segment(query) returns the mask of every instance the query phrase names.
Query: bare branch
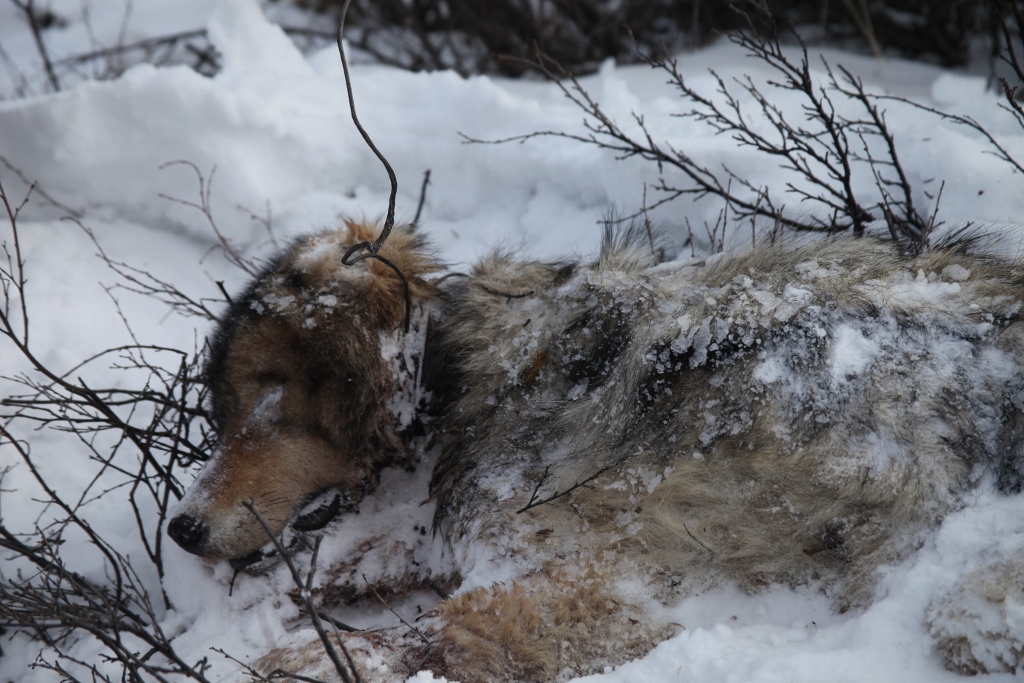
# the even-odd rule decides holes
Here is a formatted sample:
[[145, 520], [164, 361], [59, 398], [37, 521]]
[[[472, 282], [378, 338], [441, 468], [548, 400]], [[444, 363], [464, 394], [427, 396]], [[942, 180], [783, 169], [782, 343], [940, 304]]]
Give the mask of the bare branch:
[[167, 200], [199, 211], [205, 218], [209, 227], [217, 239], [217, 246], [224, 254], [229, 263], [239, 268], [249, 275], [255, 277], [262, 269], [262, 263], [256, 259], [245, 257], [239, 249], [220, 230], [213, 216], [211, 199], [213, 180], [218, 167], [214, 166], [210, 169], [209, 177], [205, 176], [193, 162], [185, 160], [176, 160], [162, 164], [159, 168], [163, 170], [173, 166], [183, 165], [191, 169], [195, 174], [198, 185], [198, 202], [170, 196], [160, 193], [160, 197]]
[[425, 202], [427, 193], [427, 189], [430, 181], [431, 170], [427, 169], [425, 172], [421, 187], [419, 199], [417, 204], [417, 208], [413, 219], [410, 225], [410, 229], [413, 229], [419, 226], [422, 212]]
[[317, 536], [309, 575], [304, 583], [289, 552], [273, 532], [250, 500], [242, 504], [256, 519], [263, 528], [291, 573], [294, 585], [299, 589], [299, 593], [307, 613], [333, 665], [344, 683], [361, 683], [361, 677], [347, 649], [340, 639], [338, 643], [349, 664], [343, 664], [323, 625], [311, 597], [311, 589], [316, 557], [322, 538]]
[[43, 38], [42, 33], [44, 20], [37, 11], [34, 0], [11, 0], [12, 4], [23, 12], [28, 23], [39, 55], [43, 62], [51, 87], [55, 91], [61, 91], [61, 86], [54, 70], [53, 64]]
[[[686, 195], [695, 198], [718, 197], [725, 205], [716, 227], [705, 226], [713, 247], [721, 243], [717, 231], [723, 222], [750, 219], [756, 241], [756, 218], [770, 218], [773, 233], [779, 229], [828, 233], [846, 231], [862, 236], [879, 213], [891, 224], [900, 243], [918, 250], [927, 247], [921, 236], [931, 229], [915, 203], [912, 190], [898, 154], [896, 141], [875, 96], [866, 92], [862, 82], [846, 69], [839, 66], [840, 79], [823, 59], [824, 80], [812, 69], [807, 49], [796, 33], [797, 52], [784, 49], [772, 19], [763, 3], [750, 3], [759, 10], [755, 17], [741, 12], [749, 29], [729, 34], [729, 39], [776, 73], [761, 86], [748, 76], [728, 80], [711, 69], [716, 88], [712, 95], [691, 88], [675, 60], [666, 55], [640, 56], [651, 67], [664, 73], [688, 109], [675, 115], [705, 123], [713, 133], [729, 135], [737, 144], [777, 161], [778, 168], [791, 175], [782, 182], [785, 193], [798, 197], [799, 213], [785, 210], [770, 189], [723, 165], [718, 171], [668, 142], [659, 142], [640, 112], [631, 115], [637, 132], [628, 131], [607, 114], [574, 75], [539, 50], [531, 64], [561, 89], [563, 95], [584, 113], [583, 132], [545, 130], [488, 142], [463, 135], [464, 142], [495, 144], [551, 136], [572, 140], [610, 151], [619, 160], [637, 158], [654, 163], [660, 178], [651, 188], [663, 195], [649, 205], [644, 188], [643, 208], [625, 218], [645, 217], [651, 209]], [[798, 95], [803, 119], [781, 108], [768, 88]], [[840, 102], [858, 105], [861, 115], [848, 115]], [[883, 149], [874, 152], [868, 141], [874, 138], [882, 139]], [[874, 191], [863, 191], [865, 179], [873, 181]]]
[[69, 207], [55, 199], [41, 188], [37, 182], [33, 181], [29, 181], [22, 171], [16, 167], [5, 157], [0, 154], [0, 161], [7, 169], [13, 173], [28, 187], [33, 188], [32, 193], [40, 196], [50, 204], [71, 216], [77, 218], [82, 217], [82, 212]]
[[589, 477], [578, 481], [562, 491], [558, 491], [543, 498], [538, 497], [540, 489], [550, 476], [549, 467], [546, 467], [539, 480], [526, 505], [516, 511], [516, 514], [520, 514], [528, 510], [553, 501], [587, 485], [615, 465], [609, 465], [601, 468]]
[[432, 643], [419, 629], [409, 622], [390, 606], [390, 605], [380, 594], [372, 584], [368, 580], [364, 574], [362, 577], [367, 586], [384, 607], [390, 611], [402, 624], [414, 632], [426, 644], [428, 648], [432, 648]]

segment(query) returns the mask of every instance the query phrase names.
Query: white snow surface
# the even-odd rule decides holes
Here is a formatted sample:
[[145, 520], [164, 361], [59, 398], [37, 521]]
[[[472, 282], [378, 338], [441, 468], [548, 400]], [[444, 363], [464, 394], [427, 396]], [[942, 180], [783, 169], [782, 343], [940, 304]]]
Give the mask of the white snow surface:
[[[382, 216], [388, 197], [387, 177], [350, 122], [336, 50], [303, 56], [254, 0], [179, 0], [173, 3], [137, 2], [125, 25], [129, 39], [206, 26], [224, 67], [212, 80], [183, 67], [135, 66], [114, 82], [83, 80], [58, 93], [12, 98], [13, 86], [0, 78], [0, 156], [62, 206], [34, 194], [18, 221], [29, 280], [32, 340], [42, 362], [63, 372], [99, 350], [132, 342], [115, 306], [101, 286], [117, 282], [80, 226], [61, 218], [74, 209], [111, 257], [148, 270], [197, 297], [218, 298], [217, 280], [233, 292], [243, 287], [245, 275], [223, 261], [204, 215], [179, 201], [199, 201], [194, 164], [211, 183], [211, 211], [221, 232], [251, 255], [273, 251], [266, 229], [252, 215], [271, 216], [277, 240], [336, 224], [342, 216]], [[549, 258], [595, 254], [602, 233], [598, 221], [612, 206], [633, 212], [657, 177], [653, 166], [564, 139], [540, 138], [522, 144], [466, 145], [460, 135], [492, 140], [542, 130], [582, 131], [582, 114], [550, 83], [403, 71], [362, 63], [351, 71], [360, 118], [398, 173], [398, 219], [413, 217], [424, 170], [432, 170], [422, 226], [440, 255], [457, 270], [498, 246]], [[874, 605], [837, 616], [819, 593], [774, 587], [753, 596], [727, 588], [686, 598], [673, 612], [680, 631], [640, 660], [582, 680], [597, 683], [628, 681], [885, 681], [918, 683], [956, 680], [934, 652], [925, 621], [927, 605], [989, 559], [1024, 550], [1024, 499], [981, 492], [903, 566], [885, 568]], [[159, 616], [186, 660], [209, 658], [213, 680], [233, 680], [241, 668], [209, 650], [216, 646], [247, 662], [280, 642], [309, 640], [313, 635], [282, 592], [290, 583], [282, 567], [261, 578], [240, 577], [229, 595], [230, 568], [203, 562], [166, 542], [164, 588], [176, 608]], [[972, 220], [997, 236], [997, 248], [1012, 256], [1019, 249], [1024, 201], [1020, 179], [974, 132], [893, 102], [886, 109], [912, 183], [920, 188], [944, 186], [940, 215], [950, 227]], [[609, 64], [583, 82], [605, 111], [631, 130], [631, 111], [642, 111], [655, 134], [717, 169], [722, 164], [780, 192], [785, 177], [768, 161], [692, 120], [672, 117], [685, 108], [657, 71]], [[976, 118], [1013, 154], [1024, 159], [1024, 134], [979, 77], [896, 60], [882, 61], [824, 50], [827, 59], [858, 72], [873, 91], [897, 94]], [[113, 0], [90, 0], [88, 28], [78, 0], [54, 0], [51, 7], [69, 23], [45, 33], [54, 56], [68, 56], [117, 39], [126, 4]], [[139, 342], [191, 350], [210, 330], [140, 297], [114, 292]], [[95, 468], [74, 439], [46, 430], [23, 434], [50, 484], [70, 498], [85, 485]], [[88, 521], [135, 563], [154, 596], [161, 592], [155, 571], [147, 563], [128, 504], [116, 491], [88, 504]], [[42, 511], [37, 487], [12, 448], [0, 448], [2, 520], [13, 529], [31, 530]], [[679, 59], [694, 88], [713, 94], [710, 66], [728, 79], [745, 74], [762, 83], [769, 75], [764, 66], [723, 41]], [[406, 534], [430, 524], [430, 507], [381, 495], [362, 505], [362, 522]], [[54, 673], [30, 667], [44, 646], [21, 635], [4, 635], [0, 680], [23, 683], [59, 680]], [[30, 36], [12, 2], [0, 4], [0, 45], [27, 78], [42, 79]], [[673, 245], [683, 243], [685, 218], [697, 227], [715, 219], [720, 205], [683, 199], [651, 212]], [[868, 364], [879, 347], [850, 327], [833, 369], [837, 382]], [[63, 551], [87, 577], [103, 582], [102, 561], [84, 539], [70, 537]], [[468, 585], [505, 579], [510, 559], [479, 559]], [[391, 614], [371, 606], [339, 617], [357, 626], [395, 623]], [[325, 543], [325, 563], [352, 550], [342, 523]], [[82, 661], [101, 663], [99, 643], [84, 637], [69, 648]], [[24, 362], [8, 344], [0, 355], [0, 376], [25, 371]], [[127, 381], [124, 371], [92, 367], [82, 379], [107, 384]], [[942, 299], [936, 284], [907, 280], [906, 296]], [[18, 199], [28, 188], [5, 164], [0, 179], [9, 195]], [[784, 367], [766, 362], [759, 370], [765, 381], [777, 381]], [[0, 574], [11, 577], [21, 565], [0, 557]], [[783, 109], [798, 105], [790, 94], [772, 91]], [[423, 472], [386, 477], [410, 477], [411, 488], [426, 486]], [[750, 227], [735, 230], [729, 241], [742, 248]], [[428, 609], [430, 597], [397, 609]], [[949, 289], [967, 273], [949, 273]], [[1007, 675], [988, 675], [984, 681], [1011, 680]], [[815, 263], [807, 272], [828, 277]], [[424, 671], [409, 680], [434, 680]]]

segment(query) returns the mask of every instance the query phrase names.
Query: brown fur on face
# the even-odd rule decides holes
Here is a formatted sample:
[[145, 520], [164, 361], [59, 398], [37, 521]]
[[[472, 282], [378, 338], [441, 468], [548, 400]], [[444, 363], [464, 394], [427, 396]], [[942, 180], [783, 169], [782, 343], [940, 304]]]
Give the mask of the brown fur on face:
[[382, 467], [406, 456], [400, 431], [403, 426], [388, 404], [404, 383], [415, 384], [417, 367], [407, 367], [381, 354], [411, 354], [412, 365], [422, 362], [422, 348], [403, 348], [406, 341], [423, 343], [424, 309], [430, 307], [437, 291], [424, 279], [440, 266], [424, 252], [419, 238], [397, 227], [380, 253], [404, 274], [413, 303], [413, 334], [405, 335], [406, 291], [400, 275], [379, 260], [365, 259], [347, 267], [340, 260], [352, 245], [374, 240], [377, 227], [349, 221], [342, 229], [303, 237], [264, 270], [241, 298], [234, 302], [213, 338], [206, 372], [212, 395], [211, 413], [221, 441], [219, 451], [206, 467], [176, 511], [179, 530], [186, 522], [205, 529], [204, 538], [187, 549], [203, 556], [232, 559], [249, 555], [268, 542], [266, 533], [243, 504], [250, 500], [275, 533], [280, 532], [301, 505], [326, 488], [339, 487], [348, 503], [357, 503]]

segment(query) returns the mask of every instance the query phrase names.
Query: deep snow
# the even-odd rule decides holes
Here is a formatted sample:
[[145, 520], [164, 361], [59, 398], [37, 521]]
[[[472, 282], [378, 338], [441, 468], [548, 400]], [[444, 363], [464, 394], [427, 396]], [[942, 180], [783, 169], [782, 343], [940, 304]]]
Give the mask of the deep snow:
[[[268, 253], [268, 232], [250, 215], [271, 216], [277, 240], [336, 223], [340, 216], [379, 216], [387, 205], [387, 177], [350, 123], [336, 51], [331, 47], [305, 58], [252, 0], [136, 3], [127, 34], [139, 37], [206, 25], [223, 58], [224, 69], [211, 80], [184, 68], [134, 67], [115, 82], [80, 81], [63, 92], [0, 101], [0, 155], [64, 206], [79, 212], [111, 256], [150, 270], [197, 296], [217, 297], [216, 279], [236, 291], [245, 279], [213, 250], [213, 235], [201, 213], [165, 197], [196, 201], [198, 180], [183, 159], [213, 178], [212, 209], [220, 230], [252, 254]], [[465, 145], [458, 133], [490, 140], [546, 129], [580, 131], [582, 115], [551, 84], [439, 73], [415, 74], [365, 63], [352, 69], [360, 117], [399, 175], [399, 219], [413, 217], [423, 171], [433, 172], [422, 225], [443, 258], [458, 269], [499, 245], [542, 257], [593, 254], [600, 240], [599, 220], [613, 207], [634, 211], [657, 170], [637, 160], [618, 161], [609, 153], [556, 137], [502, 145]], [[937, 535], [905, 565], [886, 569], [875, 604], [863, 611], [834, 616], [821, 595], [775, 588], [749, 596], [727, 588], [688, 598], [675, 610], [682, 630], [646, 657], [586, 681], [950, 681], [961, 678], [943, 669], [923, 622], [927, 604], [988, 558], [1024, 548], [1024, 500], [981, 492], [968, 508], [948, 518]], [[45, 364], [64, 370], [99, 350], [129, 342], [129, 334], [100, 284], [117, 280], [94, 255], [95, 249], [79, 228], [36, 194], [21, 216], [22, 247], [28, 264], [32, 335]], [[212, 644], [246, 660], [281, 640], [309, 638], [290, 601], [275, 600], [285, 574], [237, 582], [229, 597], [227, 567], [209, 568], [168, 543], [166, 589], [178, 609], [163, 617], [180, 650], [195, 659], [210, 655], [217, 676], [230, 677], [238, 667], [208, 652]], [[1024, 197], [1018, 175], [993, 156], [977, 134], [893, 102], [887, 116], [917, 187], [945, 186], [940, 215], [950, 226], [975, 220], [997, 234], [1004, 253], [1017, 254]], [[760, 184], [782, 185], [772, 161], [756, 157], [692, 120], [673, 118], [682, 105], [655, 71], [609, 64], [583, 82], [608, 112], [622, 123], [641, 110], [653, 132], [713, 166], [726, 162]], [[1024, 135], [982, 78], [894, 60], [880, 61], [825, 50], [829, 62], [844, 63], [876, 88], [976, 118], [1019, 158], [1024, 158]], [[142, 299], [121, 293], [120, 303], [140, 342], [191, 349], [208, 330]], [[63, 435], [47, 431], [25, 434], [52, 484], [68, 494], [80, 489], [92, 466]], [[725, 42], [680, 59], [694, 88], [712, 93], [709, 65], [727, 77], [746, 74], [763, 81], [768, 72]], [[130, 557], [143, 556], [125, 502], [110, 494], [89, 505], [89, 520]], [[10, 528], [30, 529], [40, 511], [28, 472], [16, 466], [4, 477], [0, 511]], [[0, 4], [0, 44], [27, 75], [39, 78], [33, 47], [12, 3]], [[53, 674], [28, 668], [41, 646], [17, 635], [4, 643], [0, 679], [23, 682], [57, 680]], [[681, 200], [652, 213], [674, 244], [682, 243], [685, 218], [697, 227], [715, 219], [719, 205]], [[48, 34], [55, 55], [75, 54], [91, 46], [77, 0], [58, 0], [52, 8], [72, 22]], [[102, 41], [114, 41], [126, 6], [112, 0], [93, 0], [89, 5], [93, 33]], [[427, 508], [383, 499], [376, 501], [398, 526], [430, 520]], [[63, 551], [85, 573], [101, 579], [99, 562], [81, 539]], [[392, 615], [369, 607], [347, 619], [358, 626], [392, 623]], [[9, 376], [25, 368], [11, 348], [3, 347], [0, 375]], [[13, 197], [26, 192], [17, 176], [0, 166], [0, 181]], [[87, 638], [72, 646], [78, 657], [98, 661], [99, 648]], [[124, 381], [119, 372], [94, 368], [87, 380]], [[0, 468], [16, 463], [17, 454], [3, 447]], [[475, 581], [502, 579], [502, 566]], [[340, 539], [330, 551], [341, 555], [348, 546]], [[742, 247], [745, 227], [730, 238]], [[797, 105], [777, 92], [784, 108]], [[0, 92], [14, 92], [0, 79]]]

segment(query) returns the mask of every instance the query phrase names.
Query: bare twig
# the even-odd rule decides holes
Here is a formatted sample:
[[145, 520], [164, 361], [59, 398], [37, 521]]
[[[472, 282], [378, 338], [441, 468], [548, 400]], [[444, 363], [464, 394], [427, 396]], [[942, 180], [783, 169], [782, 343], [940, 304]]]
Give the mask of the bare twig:
[[[908, 99], [901, 96], [885, 95], [875, 95], [874, 98], [880, 100], [888, 100], [898, 102], [932, 114], [944, 120], [968, 127], [981, 135], [995, 151], [988, 152], [1012, 166], [1015, 171], [1024, 173], [1024, 165], [1015, 158], [988, 130], [972, 117], [965, 115], [952, 114]], [[1024, 119], [1019, 120], [1024, 124]]]
[[338, 643], [347, 660], [348, 664], [343, 663], [323, 626], [311, 597], [311, 588], [315, 567], [315, 561], [322, 538], [317, 537], [311, 562], [310, 572], [305, 583], [302, 579], [289, 552], [273, 532], [251, 501], [246, 501], [242, 505], [250, 511], [265, 531], [278, 553], [282, 558], [290, 572], [295, 586], [299, 589], [299, 593], [306, 611], [333, 665], [344, 683], [361, 683], [361, 677], [347, 649], [340, 639]]
[[29, 181], [22, 171], [16, 167], [5, 157], [0, 154], [0, 161], [7, 169], [13, 173], [28, 187], [33, 188], [33, 194], [39, 195], [50, 204], [71, 216], [77, 218], [82, 217], [82, 212], [74, 209], [60, 202], [44, 191], [36, 181]]
[[[76, 219], [70, 219], [84, 231], [97, 249], [97, 255], [109, 268], [121, 278], [122, 282], [115, 285], [107, 290], [119, 289], [153, 298], [165, 304], [172, 310], [185, 316], [193, 316], [214, 322], [220, 318], [208, 305], [215, 300], [188, 296], [175, 285], [158, 278], [147, 271], [121, 261], [116, 261], [109, 256], [98, 241], [93, 230]], [[251, 262], [245, 259], [246, 264]]]
[[322, 611], [317, 614], [322, 620], [328, 622], [336, 629], [348, 632], [360, 632], [364, 630], [345, 623], [333, 617], [325, 612]]
[[1024, 10], [1019, 3], [1013, 0], [989, 0], [995, 57], [1010, 67], [1017, 80], [1017, 84], [1011, 85], [1005, 79], [1001, 79], [1004, 93], [1016, 111], [1020, 106], [1015, 97], [1015, 92], [1020, 83], [1024, 81], [1024, 64], [1022, 64], [1022, 39], [1024, 39]]
[[424, 174], [416, 211], [413, 219], [410, 225], [410, 230], [419, 226], [422, 211], [426, 200], [427, 190], [430, 180], [431, 170], [427, 169]]
[[239, 204], [237, 208], [247, 214], [253, 220], [263, 225], [271, 244], [276, 250], [280, 247], [274, 231], [273, 222], [273, 214], [270, 200], [266, 198], [265, 205], [265, 215], [259, 215], [252, 210]]
[[610, 469], [614, 465], [609, 465], [601, 468], [590, 476], [582, 480], [576, 482], [564, 490], [556, 492], [543, 498], [538, 498], [539, 491], [542, 486], [549, 477], [549, 467], [546, 466], [539, 480], [526, 505], [516, 511], [516, 514], [520, 514], [528, 510], [553, 501], [566, 495], [578, 489], [586, 486], [602, 474]]
[[179, 165], [186, 166], [194, 172], [198, 183], [198, 202], [170, 196], [162, 193], [158, 195], [164, 199], [199, 211], [205, 218], [209, 227], [217, 239], [217, 244], [215, 248], [219, 248], [224, 254], [229, 263], [241, 269], [250, 276], [256, 276], [261, 270], [262, 263], [256, 259], [245, 257], [229, 238], [221, 232], [213, 216], [211, 197], [213, 181], [218, 167], [213, 166], [206, 177], [193, 162], [185, 160], [176, 160], [161, 164], [160, 170]]
[[10, 0], [14, 5], [23, 12], [28, 22], [39, 55], [42, 60], [51, 86], [54, 91], [61, 91], [61, 86], [54, 70], [53, 64], [42, 36], [43, 26], [43, 20], [37, 12], [34, 0]]
[[279, 668], [266, 675], [262, 674], [251, 665], [236, 658], [220, 648], [214, 647], [212, 650], [240, 667], [246, 674], [254, 680], [263, 683], [269, 683], [283, 679], [300, 681], [304, 683], [323, 683], [323, 681], [293, 673]]
[[411, 624], [395, 610], [389, 604], [379, 593], [376, 589], [368, 580], [364, 574], [362, 577], [366, 585], [380, 602], [386, 608], [404, 625], [415, 633], [429, 647], [433, 647], [430, 639], [425, 635], [415, 626]]
[[62, 66], [74, 65], [122, 56], [127, 52], [139, 51], [149, 54], [153, 53], [156, 49], [198, 38], [204, 38], [206, 34], [206, 29], [196, 29], [149, 38], [126, 44], [120, 41], [116, 45], [70, 56], [58, 60], [55, 64]]
[[337, 44], [342, 65], [352, 121], [366, 143], [386, 168], [391, 187], [386, 218], [380, 234], [373, 243], [365, 242], [355, 244], [346, 251], [341, 260], [344, 265], [351, 265], [369, 258], [378, 260], [397, 274], [403, 285], [405, 304], [404, 331], [409, 332], [411, 321], [412, 302], [410, 288], [407, 278], [395, 264], [378, 253], [386, 241], [394, 225], [395, 207], [398, 187], [396, 176], [390, 164], [373, 142], [359, 121], [356, 111], [350, 75], [343, 42], [345, 19], [351, 0], [346, 0], [342, 8], [337, 37]]
[[683, 527], [687, 534], [692, 539], [698, 544], [713, 555], [715, 554], [714, 551], [705, 544], [698, 539], [690, 532], [685, 523], [683, 523]]

